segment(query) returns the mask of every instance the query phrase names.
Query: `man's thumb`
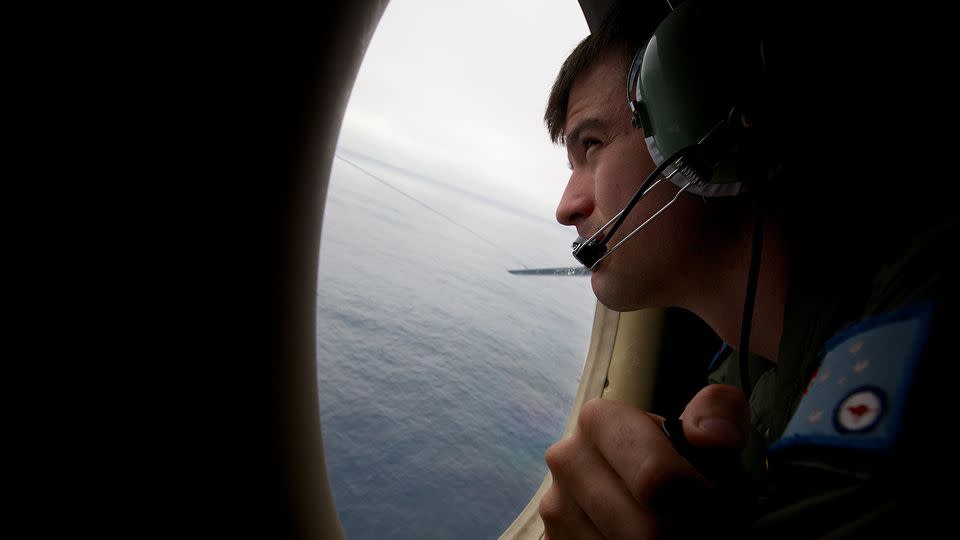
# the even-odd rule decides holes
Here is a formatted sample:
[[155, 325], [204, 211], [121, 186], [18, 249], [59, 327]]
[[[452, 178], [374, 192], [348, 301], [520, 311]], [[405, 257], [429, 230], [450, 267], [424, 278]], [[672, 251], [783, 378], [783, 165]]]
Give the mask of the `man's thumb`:
[[688, 404], [681, 416], [685, 435], [690, 444], [696, 447], [716, 447], [739, 448], [745, 445], [750, 425], [749, 403], [744, 393], [740, 389], [730, 385], [714, 384], [701, 389]]

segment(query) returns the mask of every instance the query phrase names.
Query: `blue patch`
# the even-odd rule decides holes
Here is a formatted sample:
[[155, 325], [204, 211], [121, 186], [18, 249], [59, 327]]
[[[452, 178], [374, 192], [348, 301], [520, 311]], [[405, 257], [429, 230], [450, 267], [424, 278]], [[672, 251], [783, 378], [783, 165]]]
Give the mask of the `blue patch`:
[[872, 317], [843, 330], [825, 344], [826, 353], [818, 369], [814, 374], [798, 407], [780, 439], [770, 447], [771, 451], [798, 446], [825, 446], [882, 451], [888, 450], [896, 440], [916, 366], [926, 342], [932, 317], [933, 302], [921, 304]]

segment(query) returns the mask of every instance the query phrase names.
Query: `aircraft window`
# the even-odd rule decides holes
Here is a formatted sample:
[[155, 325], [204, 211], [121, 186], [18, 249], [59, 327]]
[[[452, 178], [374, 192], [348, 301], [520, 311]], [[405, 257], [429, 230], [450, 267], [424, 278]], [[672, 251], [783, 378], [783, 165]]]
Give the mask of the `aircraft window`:
[[551, 144], [541, 119], [550, 87], [563, 58], [589, 32], [577, 3], [546, 1], [462, 3], [437, 0], [394, 0], [389, 4], [369, 48], [351, 96], [334, 160], [324, 219], [317, 290], [318, 379], [325, 450], [335, 504], [349, 538], [496, 538], [512, 521], [537, 489], [547, 470], [542, 454], [562, 433], [573, 400], [588, 345], [595, 304], [588, 276], [516, 275], [507, 270], [576, 266], [569, 247], [576, 234], [553, 220], [554, 209], [569, 174], [565, 152]]

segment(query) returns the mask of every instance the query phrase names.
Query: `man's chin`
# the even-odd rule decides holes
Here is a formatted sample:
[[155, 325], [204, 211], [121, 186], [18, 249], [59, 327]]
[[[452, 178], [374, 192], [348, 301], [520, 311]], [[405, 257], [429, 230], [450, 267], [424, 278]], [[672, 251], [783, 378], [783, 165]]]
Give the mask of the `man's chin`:
[[599, 302], [607, 308], [619, 312], [633, 311], [639, 308], [631, 303], [617, 286], [610, 282], [613, 276], [604, 275], [604, 273], [595, 271], [591, 275], [591, 285], [594, 293]]

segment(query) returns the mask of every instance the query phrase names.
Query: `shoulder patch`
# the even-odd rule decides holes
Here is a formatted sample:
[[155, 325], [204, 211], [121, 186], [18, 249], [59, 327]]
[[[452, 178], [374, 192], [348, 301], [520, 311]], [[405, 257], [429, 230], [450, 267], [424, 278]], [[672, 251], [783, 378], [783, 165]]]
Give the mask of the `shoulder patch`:
[[769, 448], [771, 452], [793, 446], [825, 446], [884, 451], [892, 446], [899, 432], [900, 423], [917, 363], [926, 343], [933, 311], [933, 302], [927, 302], [868, 318], [843, 330], [827, 342], [821, 364], [811, 379], [794, 415], [789, 422], [781, 438]]

